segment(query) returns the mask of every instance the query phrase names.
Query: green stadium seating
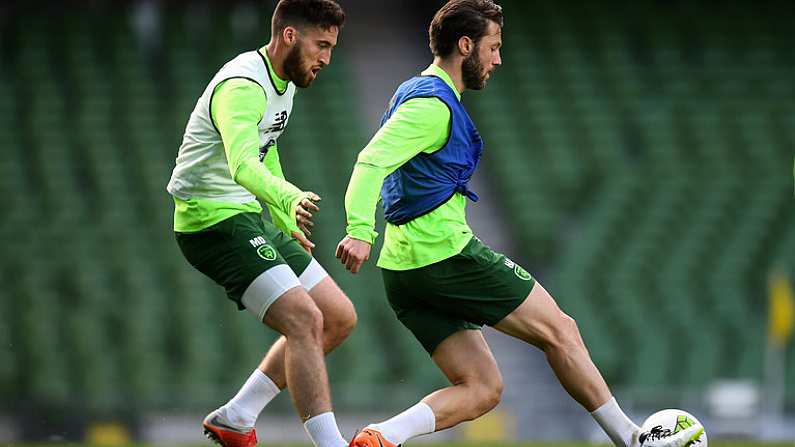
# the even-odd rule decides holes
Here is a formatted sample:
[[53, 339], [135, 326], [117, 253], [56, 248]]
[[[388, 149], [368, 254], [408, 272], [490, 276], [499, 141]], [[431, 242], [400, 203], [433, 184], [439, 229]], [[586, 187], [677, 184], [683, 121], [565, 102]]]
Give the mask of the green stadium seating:
[[[487, 144], [482, 167], [509, 216], [521, 263], [545, 268], [545, 283], [564, 309], [576, 318], [592, 355], [611, 384], [631, 394], [636, 402], [672, 390], [703, 389], [717, 377], [761, 379], [766, 340], [767, 278], [776, 269], [795, 279], [795, 217], [791, 168], [795, 134], [794, 40], [784, 17], [728, 6], [722, 15], [707, 14], [702, 3], [629, 3], [607, 8], [596, 2], [555, 3], [503, 0], [507, 14], [502, 62], [485, 91], [463, 96]], [[235, 309], [218, 287], [190, 267], [179, 252], [172, 235], [172, 202], [165, 189], [188, 116], [210, 77], [229, 57], [262, 44], [262, 26], [240, 29], [218, 5], [207, 15], [164, 9], [160, 45], [143, 47], [125, 11], [67, 16], [56, 26], [38, 16], [22, 14], [0, 41], [14, 43], [14, 53], [0, 64], [0, 188], [8, 205], [0, 229], [4, 249], [0, 269], [9, 280], [0, 307], [0, 412], [18, 407], [72, 408], [75, 401], [93, 415], [132, 409], [206, 411], [233, 394], [277, 335]], [[323, 195], [314, 238], [317, 257], [356, 304], [360, 325], [346, 343], [329, 356], [328, 367], [336, 406], [343, 409], [401, 409], [445, 381], [420, 347], [395, 318], [385, 299], [379, 273], [371, 261], [357, 277], [349, 275], [333, 256], [344, 229], [343, 197], [357, 152], [366, 144], [351, 53], [342, 45], [314, 85], [298, 94], [291, 122], [279, 144], [284, 171], [291, 182]], [[788, 400], [795, 403], [795, 355], [788, 356]]]
[[[528, 265], [552, 265], [551, 291], [578, 321], [593, 356], [610, 382], [634, 392], [638, 399], [675, 388], [704, 387], [717, 377], [762, 379], [767, 294], [765, 278], [776, 267], [795, 279], [795, 263], [770, 256], [780, 243], [793, 238], [791, 167], [794, 117], [790, 103], [780, 99], [791, 96], [794, 83], [782, 81], [792, 74], [791, 36], [783, 34], [784, 20], [737, 11], [717, 17], [704, 13], [703, 6], [678, 4], [670, 8], [644, 3], [622, 4], [607, 8], [589, 2], [572, 5], [504, 1], [507, 17], [504, 35], [503, 63], [484, 92], [464, 96], [487, 144], [483, 165], [495, 183], [496, 193], [505, 198], [515, 216], [514, 234]], [[696, 28], [681, 21], [688, 16], [705, 17]], [[654, 33], [641, 31], [652, 17]]]
[[[0, 411], [24, 400], [53, 409], [79, 400], [87, 411], [101, 414], [122, 409], [168, 409], [207, 410], [233, 394], [277, 336], [247, 315], [239, 315], [220, 288], [191, 268], [178, 252], [171, 229], [173, 204], [165, 189], [189, 113], [213, 72], [237, 52], [262, 45], [260, 32], [232, 33], [226, 12], [206, 21], [177, 12], [164, 15], [163, 45], [152, 53], [141, 47], [124, 15], [65, 17], [58, 37], [44, 31], [49, 25], [36, 16], [22, 17], [14, 31], [20, 44], [13, 65], [0, 67], [0, 174], [0, 189], [12, 206], [0, 227], [7, 253], [24, 253], [28, 256], [2, 256], [2, 272], [19, 278], [0, 305], [0, 341], [4, 352], [0, 368], [0, 392], [15, 399], [1, 399]], [[361, 324], [352, 338], [328, 359], [333, 388], [344, 390], [335, 401], [344, 408], [370, 408], [377, 392], [393, 400], [396, 407], [410, 404], [414, 396], [392, 382], [426, 387], [443, 379], [395, 319], [384, 298], [378, 271], [371, 265], [355, 279], [339, 266], [332, 252], [344, 232], [343, 196], [354, 160], [366, 141], [355, 110], [357, 94], [344, 50], [340, 48], [313, 88], [300, 92], [291, 124], [280, 143], [284, 169], [290, 181], [324, 195], [315, 236], [317, 256], [357, 304]], [[224, 31], [231, 39], [212, 39], [200, 33], [186, 39], [186, 30], [198, 31], [205, 26]], [[107, 41], [97, 40], [95, 29], [114, 29]], [[52, 371], [62, 372], [60, 380], [51, 380]]]

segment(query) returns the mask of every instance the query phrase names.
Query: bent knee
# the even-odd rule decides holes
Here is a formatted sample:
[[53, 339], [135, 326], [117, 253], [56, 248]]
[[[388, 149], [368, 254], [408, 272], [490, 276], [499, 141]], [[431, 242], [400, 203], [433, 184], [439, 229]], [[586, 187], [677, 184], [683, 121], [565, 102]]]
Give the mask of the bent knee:
[[358, 318], [355, 310], [351, 302], [346, 299], [346, 305], [332, 313], [324, 315], [324, 330], [325, 336], [332, 346], [336, 346], [346, 339], [352, 332], [358, 322]]
[[478, 382], [470, 387], [470, 395], [473, 400], [469, 414], [466, 419], [471, 420], [481, 416], [495, 408], [500, 403], [502, 396], [504, 386], [501, 378]]
[[352, 304], [347, 312], [346, 311], [345, 317], [339, 326], [339, 333], [345, 338], [352, 333], [358, 322], [358, 317], [356, 312]]
[[584, 348], [584, 344], [580, 334], [578, 326], [575, 319], [561, 311], [552, 332], [552, 338], [547, 342], [557, 348], [566, 350]]
[[485, 413], [493, 409], [500, 403], [502, 396], [504, 386], [501, 379], [490, 384], [480, 392], [481, 410]]
[[284, 335], [288, 337], [310, 337], [320, 339], [322, 335], [324, 323], [324, 318], [322, 313], [315, 303], [307, 295], [305, 299], [301, 299], [300, 302], [294, 304], [289, 315], [285, 317], [283, 324], [284, 330]]

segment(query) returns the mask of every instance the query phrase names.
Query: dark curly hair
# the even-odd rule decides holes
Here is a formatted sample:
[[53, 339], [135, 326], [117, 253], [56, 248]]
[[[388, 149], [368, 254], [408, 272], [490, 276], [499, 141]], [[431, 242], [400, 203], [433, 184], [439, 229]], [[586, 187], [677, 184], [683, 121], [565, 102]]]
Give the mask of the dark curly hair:
[[333, 27], [342, 28], [345, 21], [345, 14], [340, 5], [334, 1], [330, 0], [280, 0], [277, 5], [273, 14], [272, 21], [272, 34], [276, 35], [280, 33], [288, 26], [302, 28], [308, 25], [328, 29]]
[[467, 36], [477, 43], [487, 32], [489, 21], [495, 21], [501, 28], [503, 24], [503, 18], [502, 7], [491, 0], [451, 0], [436, 13], [429, 27], [430, 48], [434, 56], [445, 57], [449, 56], [453, 51], [461, 37]]

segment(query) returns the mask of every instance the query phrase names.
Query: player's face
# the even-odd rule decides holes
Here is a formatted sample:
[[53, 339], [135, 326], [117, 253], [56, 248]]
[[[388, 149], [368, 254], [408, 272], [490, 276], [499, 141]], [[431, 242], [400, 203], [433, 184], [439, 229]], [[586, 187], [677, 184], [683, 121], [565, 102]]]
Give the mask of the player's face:
[[486, 35], [481, 38], [475, 47], [474, 51], [463, 61], [462, 68], [462, 75], [465, 88], [475, 90], [480, 90], [484, 88], [491, 74], [501, 63], [500, 49], [502, 44], [501, 31], [501, 27], [495, 22], [489, 20], [489, 23]]
[[285, 59], [284, 66], [287, 76], [297, 87], [306, 88], [314, 81], [319, 71], [331, 62], [332, 49], [336, 46], [339, 29], [335, 27], [324, 29], [317, 27], [307, 27], [299, 33], [299, 37]]

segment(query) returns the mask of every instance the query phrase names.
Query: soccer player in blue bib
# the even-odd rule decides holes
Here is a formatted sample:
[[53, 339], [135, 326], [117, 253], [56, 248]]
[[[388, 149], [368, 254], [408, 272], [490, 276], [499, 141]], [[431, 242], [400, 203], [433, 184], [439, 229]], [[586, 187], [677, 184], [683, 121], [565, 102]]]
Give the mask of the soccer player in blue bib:
[[[347, 235], [337, 247], [337, 257], [355, 274], [368, 257], [375, 238], [375, 209], [380, 193], [387, 223], [384, 245], [378, 260], [390, 304], [401, 322], [413, 333], [452, 385], [429, 394], [416, 405], [386, 421], [369, 425], [354, 437], [351, 447], [396, 447], [414, 437], [454, 426], [479, 417], [498, 405], [503, 387], [500, 371], [480, 330], [484, 324], [542, 349], [559, 380], [572, 397], [590, 412], [617, 447], [638, 447], [640, 430], [622, 411], [588, 353], [574, 320], [562, 311], [548, 292], [521, 267], [502, 254], [496, 253], [475, 237], [465, 220], [466, 200], [477, 201], [477, 196], [467, 185], [481, 157], [485, 144], [459, 98], [465, 89], [482, 90], [491, 74], [501, 63], [503, 10], [491, 0], [452, 0], [437, 12], [428, 30], [434, 61], [422, 74], [403, 83], [396, 91], [383, 118], [381, 128], [359, 155], [346, 193]], [[701, 435], [687, 430], [655, 441], [654, 446], [680, 447]]]

